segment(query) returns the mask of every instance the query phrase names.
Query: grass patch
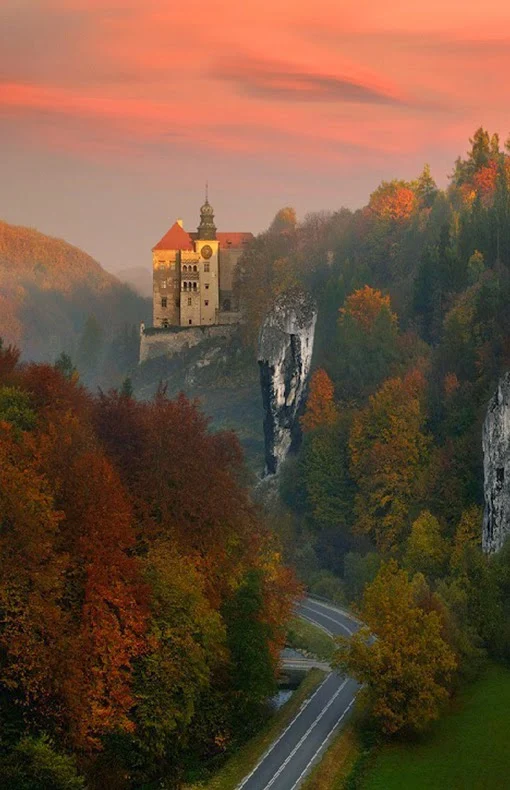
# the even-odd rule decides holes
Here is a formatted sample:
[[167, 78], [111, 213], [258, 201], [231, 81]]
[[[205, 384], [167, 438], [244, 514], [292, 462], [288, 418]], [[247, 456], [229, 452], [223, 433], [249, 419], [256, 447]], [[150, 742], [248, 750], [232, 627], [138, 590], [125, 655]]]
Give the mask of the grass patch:
[[269, 721], [263, 730], [237, 751], [213, 777], [205, 782], [192, 785], [187, 785], [185, 790], [234, 790], [246, 775], [253, 769], [264, 753], [290, 722], [298, 712], [302, 704], [307, 698], [323, 680], [327, 674], [314, 668], [307, 675], [289, 700]]
[[360, 743], [355, 721], [350, 721], [336, 736], [320, 762], [313, 770], [304, 785], [302, 790], [342, 790], [360, 754]]
[[336, 648], [334, 640], [322, 630], [311, 623], [298, 617], [293, 617], [290, 621], [287, 634], [287, 645], [295, 649], [311, 654], [317, 658], [327, 661], [331, 660]]
[[417, 741], [383, 747], [374, 757], [362, 783], [363, 790], [401, 790], [406, 787], [415, 790], [429, 790], [433, 788], [447, 788], [451, 790], [479, 790], [483, 788], [504, 788], [510, 786], [510, 752], [508, 748], [508, 733], [510, 729], [510, 670], [501, 666], [491, 665], [483, 677], [464, 690], [456, 701], [454, 709], [437, 723], [427, 735]]

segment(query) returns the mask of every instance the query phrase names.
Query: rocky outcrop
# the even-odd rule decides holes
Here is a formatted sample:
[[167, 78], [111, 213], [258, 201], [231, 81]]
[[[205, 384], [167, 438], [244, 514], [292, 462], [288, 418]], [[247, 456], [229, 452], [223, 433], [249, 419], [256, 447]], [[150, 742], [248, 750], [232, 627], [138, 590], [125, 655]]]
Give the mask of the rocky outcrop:
[[484, 552], [491, 553], [499, 551], [510, 533], [510, 372], [501, 378], [496, 392], [489, 403], [482, 436], [484, 472], [484, 489], [485, 505], [482, 542]]
[[303, 402], [312, 356], [317, 310], [316, 304], [310, 295], [299, 289], [280, 295], [264, 321], [259, 338], [259, 365], [263, 404], [265, 416], [264, 423], [266, 474], [275, 474], [299, 434], [299, 412]]
[[185, 327], [171, 327], [163, 329], [147, 328], [142, 324], [140, 334], [140, 354], [139, 358], [140, 364], [159, 357], [171, 359], [182, 354], [195, 346], [211, 340], [221, 342], [230, 341], [238, 330], [236, 325], [220, 325]]

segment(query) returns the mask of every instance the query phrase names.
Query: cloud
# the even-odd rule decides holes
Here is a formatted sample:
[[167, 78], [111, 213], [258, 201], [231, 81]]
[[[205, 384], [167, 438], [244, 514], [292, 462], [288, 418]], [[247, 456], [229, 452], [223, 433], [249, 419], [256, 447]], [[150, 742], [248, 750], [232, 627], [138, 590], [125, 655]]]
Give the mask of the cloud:
[[224, 58], [217, 64], [212, 73], [215, 78], [236, 84], [240, 92], [256, 98], [293, 102], [315, 102], [348, 103], [387, 105], [403, 105], [407, 102], [395, 92], [391, 92], [365, 82], [343, 76], [335, 76], [304, 71], [287, 63], [281, 63], [245, 58]]

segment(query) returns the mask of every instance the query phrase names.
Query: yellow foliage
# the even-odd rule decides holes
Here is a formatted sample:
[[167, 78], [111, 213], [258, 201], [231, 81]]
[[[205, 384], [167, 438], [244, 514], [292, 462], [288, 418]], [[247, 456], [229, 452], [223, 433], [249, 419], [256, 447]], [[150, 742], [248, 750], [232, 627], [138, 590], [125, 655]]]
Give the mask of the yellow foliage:
[[405, 729], [419, 731], [425, 728], [429, 722], [438, 717], [441, 707], [449, 697], [448, 686], [457, 664], [455, 654], [443, 638], [444, 622], [440, 612], [424, 606], [421, 602], [425, 598], [423, 577], [418, 577], [416, 585], [393, 559], [382, 566], [374, 582], [366, 589], [361, 614], [366, 626], [350, 639], [341, 637], [335, 663], [341, 670], [350, 674], [365, 686], [364, 694], [368, 697], [372, 713], [384, 732], [393, 734]]
[[423, 431], [425, 418], [422, 401], [425, 382], [421, 371], [413, 370], [403, 378], [388, 379], [376, 394], [370, 398], [368, 406], [357, 413], [353, 421], [349, 445], [352, 475], [358, 485], [358, 493], [356, 497], [357, 531], [369, 535], [381, 550], [392, 550], [407, 528], [409, 511], [420, 490], [422, 477], [428, 458], [429, 440]]
[[413, 524], [411, 528], [411, 533], [407, 541], [404, 563], [409, 572], [422, 572], [434, 576], [439, 575], [448, 557], [448, 545], [441, 533], [441, 527], [438, 520], [428, 511], [423, 511]]

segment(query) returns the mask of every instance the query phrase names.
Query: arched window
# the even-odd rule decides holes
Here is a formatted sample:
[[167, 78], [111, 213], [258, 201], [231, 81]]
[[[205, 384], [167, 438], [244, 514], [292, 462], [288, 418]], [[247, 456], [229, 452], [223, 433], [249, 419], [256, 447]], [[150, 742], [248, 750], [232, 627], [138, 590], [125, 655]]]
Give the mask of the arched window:
[[185, 273], [186, 271], [187, 273], [188, 269], [187, 265], [183, 265], [184, 266], [182, 268]]
[[187, 283], [185, 280], [183, 283], [183, 289], [186, 290], [187, 290]]
[[195, 282], [193, 282], [193, 290], [197, 290], [197, 283]]
[[193, 267], [193, 271], [196, 272], [198, 271], [197, 267], [195, 264]]

